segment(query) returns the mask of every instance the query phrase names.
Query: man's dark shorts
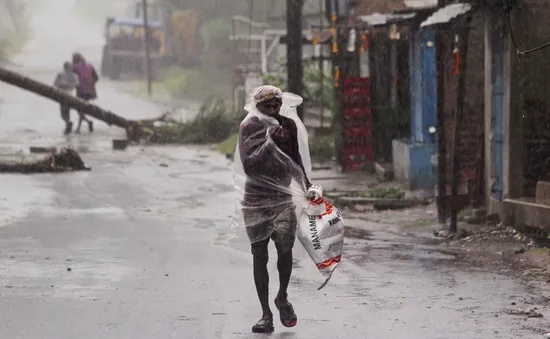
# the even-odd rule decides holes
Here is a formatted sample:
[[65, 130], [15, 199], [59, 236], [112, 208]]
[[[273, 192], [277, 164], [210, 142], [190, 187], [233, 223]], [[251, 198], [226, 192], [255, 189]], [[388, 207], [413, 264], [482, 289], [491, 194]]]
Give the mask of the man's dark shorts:
[[251, 242], [251, 250], [253, 255], [267, 254], [267, 248], [270, 239], [274, 241], [278, 251], [285, 253], [293, 250], [296, 235], [297, 223], [296, 209], [294, 204], [290, 203], [286, 203], [273, 206], [257, 208], [244, 207], [244, 216], [247, 233]]

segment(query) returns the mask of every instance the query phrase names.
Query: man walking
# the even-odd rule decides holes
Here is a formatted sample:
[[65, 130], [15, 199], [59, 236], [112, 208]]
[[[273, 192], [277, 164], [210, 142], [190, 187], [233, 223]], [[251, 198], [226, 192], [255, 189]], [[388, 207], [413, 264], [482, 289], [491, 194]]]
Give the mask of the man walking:
[[256, 333], [265, 333], [274, 332], [273, 315], [269, 305], [268, 244], [270, 239], [274, 241], [278, 256], [277, 266], [279, 273], [279, 291], [275, 299], [275, 305], [279, 312], [280, 320], [284, 327], [294, 327], [297, 323], [297, 317], [292, 305], [288, 300], [287, 291], [291, 275], [293, 259], [292, 253], [297, 225], [296, 207], [293, 202], [293, 192], [291, 186], [297, 182], [304, 196], [307, 189], [310, 198], [318, 198], [321, 193], [320, 187], [311, 184], [304, 168], [298, 140], [298, 130], [294, 119], [279, 114], [283, 103], [283, 92], [274, 86], [262, 86], [254, 92], [249, 114], [240, 125], [238, 150], [240, 161], [246, 177], [242, 205], [243, 219], [250, 242], [253, 259], [254, 281], [263, 313], [262, 317], [251, 330]]

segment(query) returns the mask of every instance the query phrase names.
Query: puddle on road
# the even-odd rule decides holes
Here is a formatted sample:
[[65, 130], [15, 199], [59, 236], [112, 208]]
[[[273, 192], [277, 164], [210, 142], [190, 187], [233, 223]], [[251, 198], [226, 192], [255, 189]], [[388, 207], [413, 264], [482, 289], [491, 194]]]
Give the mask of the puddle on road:
[[431, 250], [427, 251], [416, 251], [408, 253], [394, 253], [391, 258], [394, 260], [419, 261], [424, 262], [434, 261], [435, 262], [439, 262], [447, 260], [456, 260], [457, 256], [453, 254], [447, 253], [444, 251], [440, 251]]
[[202, 229], [208, 229], [212, 228], [216, 226], [216, 224], [213, 220], [209, 219], [196, 218], [193, 220], [194, 226], [195, 228]]
[[435, 246], [442, 244], [444, 241], [443, 239], [437, 238], [432, 238], [424, 237], [422, 238], [415, 238], [417, 239], [417, 243], [422, 245]]
[[[406, 233], [397, 233], [389, 230], [379, 231], [381, 230], [373, 231], [347, 226], [345, 229], [345, 236], [352, 241], [345, 244], [346, 257], [355, 262], [360, 264], [370, 261], [384, 261], [388, 260], [396, 263], [401, 262], [411, 262], [427, 268], [436, 268], [443, 264], [455, 262], [459, 259], [457, 254], [437, 247], [444, 241], [442, 239], [434, 238], [428, 236], [421, 237]], [[367, 248], [360, 246], [366, 242], [353, 242], [353, 240], [366, 240]]]

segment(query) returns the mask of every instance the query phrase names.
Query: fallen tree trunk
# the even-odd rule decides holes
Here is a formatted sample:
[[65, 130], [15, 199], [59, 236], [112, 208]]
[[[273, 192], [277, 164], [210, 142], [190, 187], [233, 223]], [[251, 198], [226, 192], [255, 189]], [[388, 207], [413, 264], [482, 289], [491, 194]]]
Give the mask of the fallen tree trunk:
[[138, 121], [128, 120], [119, 116], [110, 111], [105, 110], [95, 105], [91, 104], [72, 95], [68, 94], [53, 87], [42, 83], [4, 68], [0, 67], [0, 80], [7, 83], [60, 103], [64, 104], [72, 108], [108, 124], [123, 128], [127, 130], [133, 126], [139, 126]]

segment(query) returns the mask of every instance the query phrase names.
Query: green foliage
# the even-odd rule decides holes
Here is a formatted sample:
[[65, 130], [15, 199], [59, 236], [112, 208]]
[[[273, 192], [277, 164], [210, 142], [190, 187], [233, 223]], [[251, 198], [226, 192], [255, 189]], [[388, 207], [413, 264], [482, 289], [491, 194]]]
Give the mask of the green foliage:
[[231, 23], [229, 19], [223, 18], [217, 18], [212, 20], [207, 21], [200, 26], [199, 31], [199, 37], [206, 45], [205, 51], [207, 52], [209, 46], [211, 42], [214, 43], [222, 41], [224, 42], [228, 40], [228, 34], [231, 30]]
[[238, 133], [236, 132], [232, 134], [218, 145], [218, 151], [223, 154], [234, 154], [237, 145], [238, 139]]
[[232, 29], [230, 20], [227, 16], [223, 18], [215, 18], [204, 22], [199, 28], [199, 39], [202, 46], [202, 56], [201, 58], [203, 66], [210, 69], [230, 69], [231, 58], [227, 56], [227, 51], [232, 49], [232, 43], [228, 37]]
[[335, 154], [335, 150], [334, 139], [332, 135], [327, 135], [323, 136], [320, 136], [310, 139], [309, 142], [310, 155], [313, 161], [322, 162], [330, 161]]
[[188, 122], [170, 123], [165, 124], [156, 128], [155, 132], [149, 140], [150, 142], [160, 144], [205, 144], [218, 143], [229, 137], [235, 130], [238, 125], [235, 115], [230, 113], [230, 106], [224, 101], [218, 98], [211, 97], [202, 105], [196, 117], [192, 120]]
[[159, 71], [159, 79], [172, 98], [177, 99], [187, 99], [201, 101], [207, 100], [210, 97], [216, 97], [225, 99], [230, 97], [230, 84], [229, 75], [224, 72], [212, 69], [208, 70], [202, 69], [186, 69], [178, 67], [170, 67]]
[[[323, 96], [324, 100], [323, 105], [325, 109], [335, 112], [337, 107], [333, 83], [333, 77], [329, 69], [325, 69], [323, 73], [318, 67], [317, 62], [308, 62], [304, 68], [304, 95], [303, 95], [305, 103], [318, 103], [317, 98], [321, 98], [321, 79], [323, 79]], [[285, 91], [287, 90], [287, 70], [286, 65], [282, 60], [278, 60], [275, 65], [275, 69], [273, 72], [262, 75], [263, 83], [273, 85], [278, 87]]]
[[12, 33], [14, 34], [9, 34], [4, 38], [0, 39], [0, 60], [6, 60], [20, 52], [28, 41], [28, 37], [24, 34], [20, 34]]
[[371, 191], [367, 192], [366, 197], [370, 198], [385, 199], [403, 199], [405, 196], [405, 192], [404, 192], [397, 188], [379, 187], [381, 188], [376, 188]]
[[[323, 74], [319, 68], [317, 63], [313, 62], [308, 62], [305, 67], [304, 72], [304, 93], [303, 95], [305, 104], [318, 105], [321, 91], [321, 79], [323, 79], [323, 105], [325, 110], [333, 113], [332, 117], [333, 139], [338, 140], [339, 136], [338, 126], [339, 126], [337, 113], [338, 109], [337, 93], [333, 83], [333, 77], [329, 69], [325, 69]], [[286, 65], [280, 59], [276, 64], [274, 72], [262, 75], [263, 84], [270, 84], [278, 87], [285, 91], [287, 90]], [[332, 154], [334, 154], [335, 146], [332, 144]], [[323, 152], [327, 154], [328, 152]]]

